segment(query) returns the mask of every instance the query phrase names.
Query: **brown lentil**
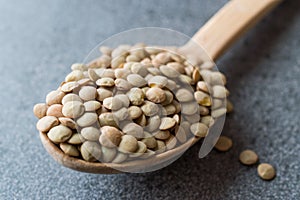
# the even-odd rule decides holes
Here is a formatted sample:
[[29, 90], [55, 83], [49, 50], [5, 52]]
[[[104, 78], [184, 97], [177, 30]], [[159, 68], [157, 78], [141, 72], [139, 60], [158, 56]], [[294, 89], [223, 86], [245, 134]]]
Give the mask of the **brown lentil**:
[[220, 151], [228, 151], [232, 146], [232, 140], [229, 138], [225, 136], [220, 136], [216, 144], [215, 143], [215, 148]]

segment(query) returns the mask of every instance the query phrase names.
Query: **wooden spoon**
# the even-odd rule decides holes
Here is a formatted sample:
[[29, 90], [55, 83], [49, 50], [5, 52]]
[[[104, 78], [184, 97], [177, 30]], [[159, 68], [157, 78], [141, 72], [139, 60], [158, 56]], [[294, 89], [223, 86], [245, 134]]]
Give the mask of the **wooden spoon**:
[[[207, 55], [213, 60], [215, 60], [224, 53], [227, 48], [260, 19], [270, 11], [274, 7], [282, 1], [280, 0], [231, 0], [210, 19], [193, 37], [192, 40], [182, 47], [181, 50], [184, 55], [191, 55], [196, 54], [192, 44], [196, 43], [204, 48]], [[91, 173], [108, 174], [123, 172], [137, 172], [149, 171], [149, 166], [151, 167], [151, 171], [162, 168], [174, 161], [179, 157], [192, 145], [200, 139], [197, 138], [191, 138], [185, 143], [178, 147], [160, 154], [156, 155], [144, 160], [138, 160], [125, 162], [120, 164], [108, 163], [98, 163], [88, 162], [77, 158], [71, 157], [65, 154], [54, 144], [50, 141], [45, 133], [40, 133], [40, 137], [43, 145], [48, 152], [56, 161], [64, 166], [78, 171]]]

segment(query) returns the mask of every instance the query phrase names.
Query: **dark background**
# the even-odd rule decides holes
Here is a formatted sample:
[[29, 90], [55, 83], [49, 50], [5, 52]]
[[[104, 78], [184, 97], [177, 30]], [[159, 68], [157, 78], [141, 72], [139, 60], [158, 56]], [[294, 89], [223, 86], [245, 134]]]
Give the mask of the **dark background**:
[[[239, 41], [218, 62], [219, 69], [228, 76], [228, 85], [236, 111], [227, 118], [223, 134], [232, 137], [234, 144], [229, 152], [223, 153], [212, 151], [206, 158], [199, 160], [197, 156], [201, 144], [195, 145], [173, 164], [159, 171], [143, 174], [99, 175], [80, 173], [60, 166], [48, 155], [42, 146], [35, 125], [37, 119], [31, 114], [34, 103], [43, 102], [47, 93], [56, 88], [70, 70], [69, 66], [75, 62], [80, 62], [95, 45], [112, 35], [131, 28], [150, 26], [170, 28], [191, 36], [220, 8], [225, 4], [226, 0], [197, 0], [182, 1], [178, 0], [150, 1], [99, 1], [25, 0], [0, 0], [0, 52], [1, 68], [0, 100], [0, 199], [218, 199], [300, 199], [300, 135], [299, 131], [300, 107], [300, 94], [299, 90], [300, 78], [300, 0], [287, 0]], [[273, 181], [267, 182], [260, 179], [256, 173], [256, 167], [248, 167], [241, 165], [238, 161], [239, 152], [247, 148], [254, 149], [260, 157], [260, 161], [270, 163], [277, 168], [277, 176]]]

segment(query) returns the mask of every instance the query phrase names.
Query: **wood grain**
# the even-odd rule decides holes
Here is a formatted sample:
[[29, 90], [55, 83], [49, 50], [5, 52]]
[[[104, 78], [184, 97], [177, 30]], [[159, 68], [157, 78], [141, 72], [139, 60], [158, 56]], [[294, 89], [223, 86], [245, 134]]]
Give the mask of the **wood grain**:
[[211, 58], [213, 60], [218, 59], [230, 46], [232, 44], [251, 27], [254, 25], [273, 8], [281, 2], [281, 0], [231, 0], [221, 9], [193, 36], [192, 40], [204, 48], [204, 49]]

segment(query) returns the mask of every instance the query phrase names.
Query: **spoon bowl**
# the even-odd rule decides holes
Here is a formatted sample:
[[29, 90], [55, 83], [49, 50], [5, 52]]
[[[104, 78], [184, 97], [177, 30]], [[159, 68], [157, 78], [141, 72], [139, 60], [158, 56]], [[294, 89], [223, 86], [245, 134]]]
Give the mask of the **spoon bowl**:
[[56, 161], [60, 164], [71, 169], [83, 172], [99, 174], [112, 174], [128, 172], [136, 173], [137, 172], [141, 173], [143, 172], [154, 171], [169, 165], [169, 164], [173, 162], [181, 156], [183, 152], [187, 150], [190, 146], [196, 143], [200, 139], [196, 138], [192, 138], [182, 145], [178, 147], [157, 155], [155, 155], [147, 159], [143, 160], [130, 161], [118, 164], [112, 163], [88, 162], [84, 160], [66, 155], [51, 141], [49, 139], [45, 134], [40, 132], [40, 138], [44, 147], [47, 151], [54, 159]]
[[[163, 48], [173, 52], [175, 46], [177, 48], [177, 53], [186, 58], [188, 62], [194, 65], [204, 62], [209, 62], [213, 63], [221, 54], [251, 26], [253, 25], [272, 8], [280, 2], [280, 0], [233, 0], [228, 3], [205, 25], [198, 31], [192, 39], [181, 33], [169, 29], [155, 28], [143, 28], [126, 31], [111, 37], [103, 42], [93, 49], [89, 55], [85, 58], [84, 63], [92, 64], [99, 56], [98, 46], [104, 46], [115, 47], [121, 44], [127, 44], [132, 45], [141, 42], [145, 43], [151, 47], [156, 48]], [[52, 142], [49, 139], [45, 133], [40, 132], [40, 138], [45, 148], [52, 157], [59, 163], [69, 168], [79, 171], [91, 173], [110, 174], [124, 172], [132, 172], [136, 173], [147, 172], [157, 170], [166, 166], [178, 159], [187, 149], [195, 143], [201, 139], [196, 137], [189, 138], [186, 142], [177, 147], [155, 155], [146, 159], [127, 161], [119, 164], [113, 163], [108, 163], [88, 162], [77, 158], [71, 157], [65, 154]], [[225, 119], [224, 115], [217, 119], [217, 123], [211, 127], [207, 135], [204, 140], [199, 153], [200, 158], [206, 156], [213, 147], [221, 132]]]

